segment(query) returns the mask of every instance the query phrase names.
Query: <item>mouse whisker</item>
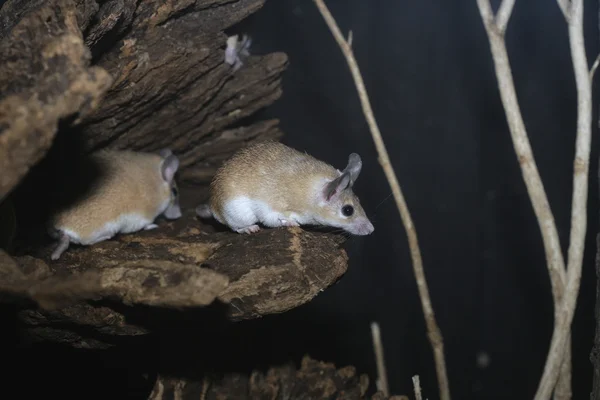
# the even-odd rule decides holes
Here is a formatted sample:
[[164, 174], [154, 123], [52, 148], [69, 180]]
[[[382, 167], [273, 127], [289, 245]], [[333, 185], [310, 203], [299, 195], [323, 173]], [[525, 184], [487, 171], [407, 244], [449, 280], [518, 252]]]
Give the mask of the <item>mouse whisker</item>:
[[386, 202], [393, 194], [393, 192], [389, 192], [391, 193], [383, 199], [375, 208], [376, 211], [384, 202]]

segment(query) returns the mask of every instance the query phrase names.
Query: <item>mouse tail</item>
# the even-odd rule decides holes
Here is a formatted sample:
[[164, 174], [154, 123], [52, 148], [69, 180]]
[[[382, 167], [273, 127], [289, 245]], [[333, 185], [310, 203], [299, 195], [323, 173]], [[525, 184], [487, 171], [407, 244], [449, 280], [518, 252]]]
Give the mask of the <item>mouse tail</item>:
[[197, 215], [202, 218], [212, 218], [213, 216], [212, 210], [208, 204], [201, 204], [197, 206], [195, 210]]

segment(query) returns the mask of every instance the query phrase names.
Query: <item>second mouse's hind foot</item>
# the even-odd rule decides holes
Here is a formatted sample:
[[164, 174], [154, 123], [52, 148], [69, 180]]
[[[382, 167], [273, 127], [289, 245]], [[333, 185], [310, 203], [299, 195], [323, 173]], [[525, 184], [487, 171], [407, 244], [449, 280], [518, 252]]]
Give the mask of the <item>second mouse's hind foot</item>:
[[57, 245], [50, 258], [53, 260], [58, 260], [64, 251], [66, 251], [69, 246], [70, 240], [68, 236], [64, 233], [60, 233], [60, 238]]
[[249, 234], [256, 233], [260, 231], [260, 227], [258, 225], [254, 224], [244, 228], [238, 229], [236, 229], [236, 232], [242, 234]]

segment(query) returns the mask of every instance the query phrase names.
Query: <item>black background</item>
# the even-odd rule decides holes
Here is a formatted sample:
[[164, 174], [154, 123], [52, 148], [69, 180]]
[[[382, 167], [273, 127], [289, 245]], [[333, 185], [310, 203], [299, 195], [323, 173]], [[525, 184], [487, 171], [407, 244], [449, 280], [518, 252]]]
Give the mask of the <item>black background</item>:
[[[417, 229], [433, 305], [444, 340], [453, 399], [532, 399], [541, 375], [551, 335], [553, 309], [541, 238], [512, 146], [498, 92], [487, 38], [474, 0], [453, 1], [329, 0], [327, 4], [344, 32], [353, 29], [353, 46], [377, 119]], [[343, 169], [351, 152], [361, 154], [364, 168], [354, 188], [376, 228], [372, 236], [351, 238], [347, 246], [350, 262], [348, 273], [335, 285], [304, 306], [286, 313], [236, 325], [236, 331], [223, 339], [235, 342], [235, 354], [221, 354], [221, 363], [240, 369], [288, 361], [299, 362], [303, 353], [342, 366], [350, 364], [375, 379], [376, 371], [369, 322], [380, 322], [391, 389], [395, 394], [410, 394], [412, 376], [419, 373], [426, 398], [437, 399], [435, 371], [411, 264], [404, 230], [370, 136], [346, 63], [312, 0], [269, 0], [260, 11], [227, 33], [249, 33], [253, 39], [252, 52], [257, 55], [281, 50], [290, 56], [290, 65], [284, 77], [284, 95], [277, 103], [262, 112], [257, 118], [280, 118], [285, 142]], [[576, 95], [565, 22], [554, 0], [518, 0], [508, 28], [507, 43], [518, 94], [534, 153], [556, 219], [565, 255], [568, 242], [576, 111]], [[88, 390], [87, 398], [123, 398], [124, 388], [137, 391], [135, 373], [146, 366], [142, 360], [126, 354], [100, 365], [86, 353], [49, 352], [31, 348], [29, 352], [17, 353], [5, 381], [24, 390], [63, 393], [75, 380]], [[590, 171], [589, 222], [584, 269], [573, 335], [574, 371], [574, 399], [588, 398], [591, 388], [592, 368], [589, 359], [594, 333], [595, 274], [594, 270], [595, 234], [598, 230], [596, 121]], [[599, 51], [597, 1], [585, 0], [585, 30], [589, 63]], [[183, 360], [186, 350], [173, 351], [177, 338], [155, 350]], [[477, 367], [477, 355], [484, 352], [491, 361], [486, 368]], [[599, 119], [594, 106], [594, 122]]]

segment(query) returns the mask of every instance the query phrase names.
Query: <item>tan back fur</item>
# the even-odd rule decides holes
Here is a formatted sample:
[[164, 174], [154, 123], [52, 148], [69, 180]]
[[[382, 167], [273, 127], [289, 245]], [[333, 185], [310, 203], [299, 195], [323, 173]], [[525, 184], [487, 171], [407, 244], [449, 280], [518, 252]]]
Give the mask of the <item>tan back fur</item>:
[[317, 204], [314, 198], [315, 186], [318, 182], [324, 179], [332, 180], [338, 177], [341, 173], [331, 166], [305, 153], [300, 152], [275, 141], [266, 141], [249, 146], [239, 151], [219, 168], [211, 184], [211, 196], [210, 205], [214, 212], [222, 214], [221, 206], [225, 200], [229, 200], [239, 196], [246, 196], [267, 202], [275, 209], [279, 211], [293, 211], [297, 212], [310, 211], [319, 212], [311, 206]]
[[170, 198], [170, 186], [162, 179], [161, 170], [161, 157], [155, 154], [126, 151], [104, 150], [91, 155], [101, 167], [102, 174], [85, 196], [67, 209], [58, 213], [54, 219], [54, 227], [59, 228], [67, 228], [76, 231], [82, 238], [87, 237], [106, 223], [116, 220], [121, 214], [140, 213], [149, 218], [155, 217], [160, 205]]

